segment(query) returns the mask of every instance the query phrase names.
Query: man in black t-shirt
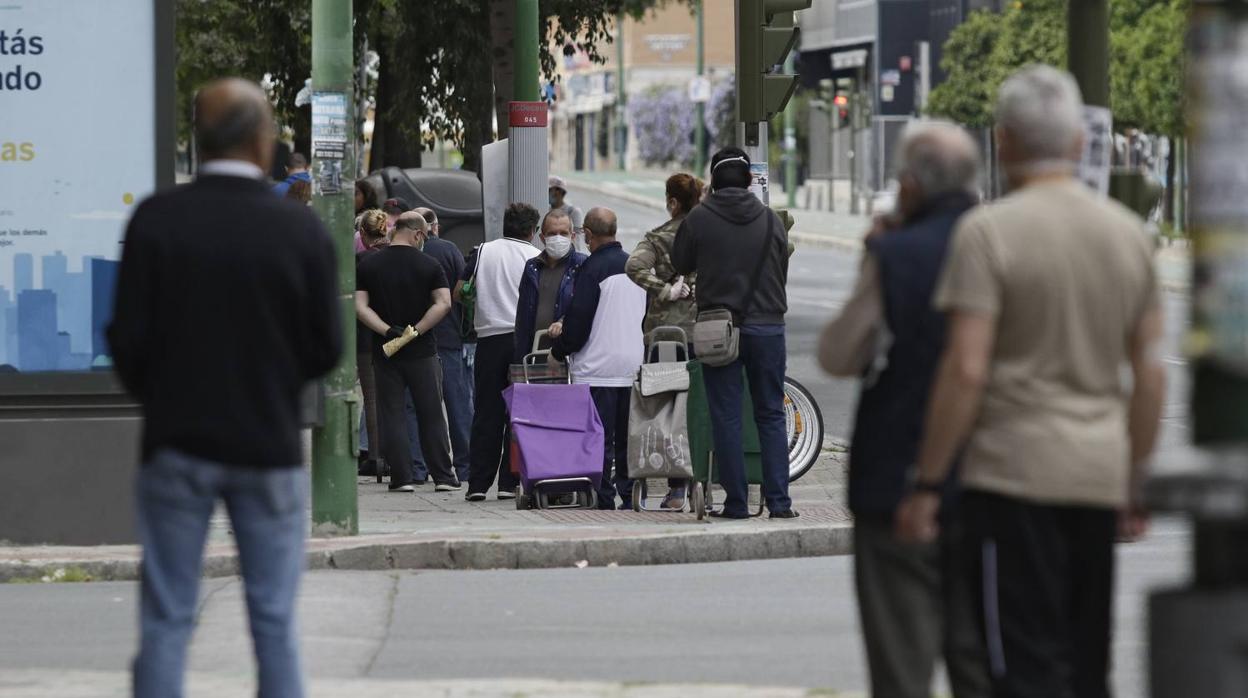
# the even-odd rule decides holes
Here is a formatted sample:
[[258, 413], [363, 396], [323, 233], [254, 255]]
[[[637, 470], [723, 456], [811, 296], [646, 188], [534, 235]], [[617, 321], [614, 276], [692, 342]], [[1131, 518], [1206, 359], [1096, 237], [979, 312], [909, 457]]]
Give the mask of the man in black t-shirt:
[[[409, 393], [416, 410], [424, 459], [436, 485], [436, 492], [458, 491], [460, 485], [452, 467], [448, 429], [442, 405], [442, 376], [432, 329], [444, 318], [451, 308], [450, 290], [442, 266], [420, 250], [427, 232], [427, 225], [419, 213], [409, 212], [399, 216], [388, 247], [369, 254], [359, 264], [355, 302], [358, 318], [374, 333], [372, 350], [376, 377], [383, 456], [391, 467], [391, 491], [414, 492], [405, 413], [405, 390]], [[418, 336], [391, 357], [385, 357], [382, 347], [385, 342], [401, 336], [408, 325], [415, 328]]]

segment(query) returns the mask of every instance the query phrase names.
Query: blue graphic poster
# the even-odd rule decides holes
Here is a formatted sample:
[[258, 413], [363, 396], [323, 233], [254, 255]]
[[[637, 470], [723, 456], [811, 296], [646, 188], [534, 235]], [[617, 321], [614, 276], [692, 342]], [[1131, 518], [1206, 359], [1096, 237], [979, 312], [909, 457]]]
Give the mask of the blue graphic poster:
[[103, 331], [109, 321], [124, 227], [137, 202], [154, 190], [154, 68], [152, 0], [3, 0], [0, 4], [0, 370], [26, 372], [99, 370], [111, 365]]

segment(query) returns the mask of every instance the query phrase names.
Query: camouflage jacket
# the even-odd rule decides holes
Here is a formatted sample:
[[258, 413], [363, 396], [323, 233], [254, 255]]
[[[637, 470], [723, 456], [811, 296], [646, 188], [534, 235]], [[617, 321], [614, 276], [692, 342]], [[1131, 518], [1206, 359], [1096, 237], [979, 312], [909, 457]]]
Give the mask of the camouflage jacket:
[[[683, 218], [670, 220], [647, 234], [631, 254], [625, 268], [626, 273], [630, 279], [647, 291], [649, 298], [648, 308], [643, 323], [643, 330], [647, 335], [655, 328], [661, 326], [678, 326], [690, 334], [697, 315], [696, 300], [692, 297], [674, 301], [669, 300], [668, 293], [672, 284], [678, 276], [673, 268], [670, 257], [674, 238]], [[694, 275], [684, 279], [691, 286], [695, 285]]]

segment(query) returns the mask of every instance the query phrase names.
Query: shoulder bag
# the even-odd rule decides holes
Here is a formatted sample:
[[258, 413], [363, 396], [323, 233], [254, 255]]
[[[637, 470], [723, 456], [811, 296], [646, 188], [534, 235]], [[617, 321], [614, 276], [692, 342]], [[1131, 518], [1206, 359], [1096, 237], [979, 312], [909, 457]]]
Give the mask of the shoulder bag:
[[475, 334], [475, 305], [477, 297], [477, 290], [475, 284], [475, 279], [481, 268], [485, 249], [488, 243], [482, 243], [477, 249], [476, 261], [472, 275], [463, 285], [460, 292], [460, 300], [462, 307], [460, 319], [460, 337], [466, 340]]

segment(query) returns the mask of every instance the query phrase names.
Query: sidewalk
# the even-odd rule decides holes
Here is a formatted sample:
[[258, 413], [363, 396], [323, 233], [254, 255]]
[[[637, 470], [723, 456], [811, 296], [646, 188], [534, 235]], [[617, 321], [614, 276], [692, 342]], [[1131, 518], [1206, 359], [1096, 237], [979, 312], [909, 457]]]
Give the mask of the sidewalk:
[[[362, 570], [543, 568], [573, 566], [671, 564], [847, 554], [850, 549], [850, 516], [844, 502], [846, 460], [842, 452], [826, 451], [812, 470], [790, 488], [799, 519], [792, 521], [767, 520], [698, 522], [692, 513], [568, 510], [517, 511], [513, 500], [490, 499], [481, 503], [465, 502], [463, 492], [435, 493], [431, 485], [420, 486], [416, 494], [393, 494], [372, 478], [359, 479], [359, 533], [354, 537], [310, 539], [308, 546], [308, 568]], [[137, 579], [139, 547], [127, 546], [0, 546], [0, 582]], [[205, 577], [233, 576], [238, 569], [227, 520], [219, 509], [213, 521], [204, 568]], [[651, 481], [652, 507], [665, 490], [661, 481]]]
[[[400, 695], [412, 698], [635, 698], [852, 698], [863, 696], [857, 692], [844, 693], [819, 689], [703, 684], [654, 684], [638, 682], [624, 683], [533, 679], [411, 680], [312, 678], [307, 682], [308, 696], [317, 697], [387, 698]], [[129, 695], [130, 677], [129, 672], [23, 670], [6, 672], [0, 679], [0, 695], [10, 695], [8, 691], [20, 691], [22, 698], [110, 698]], [[208, 695], [220, 698], [254, 696], [255, 680], [246, 671], [233, 675], [191, 671], [187, 678], [188, 695]]]
[[[798, 246], [826, 247], [855, 252], [861, 249], [863, 235], [870, 225], [870, 216], [847, 213], [789, 209], [796, 222], [789, 238]], [[572, 172], [564, 177], [572, 187], [621, 199], [637, 205], [650, 207], [662, 211], [665, 206], [663, 173], [646, 171], [638, 173], [605, 171], [601, 172]], [[1190, 255], [1186, 246], [1175, 245], [1160, 248], [1155, 256], [1159, 280], [1163, 289], [1178, 293], [1187, 293], [1190, 288]], [[777, 203], [776, 208], [785, 208]]]

